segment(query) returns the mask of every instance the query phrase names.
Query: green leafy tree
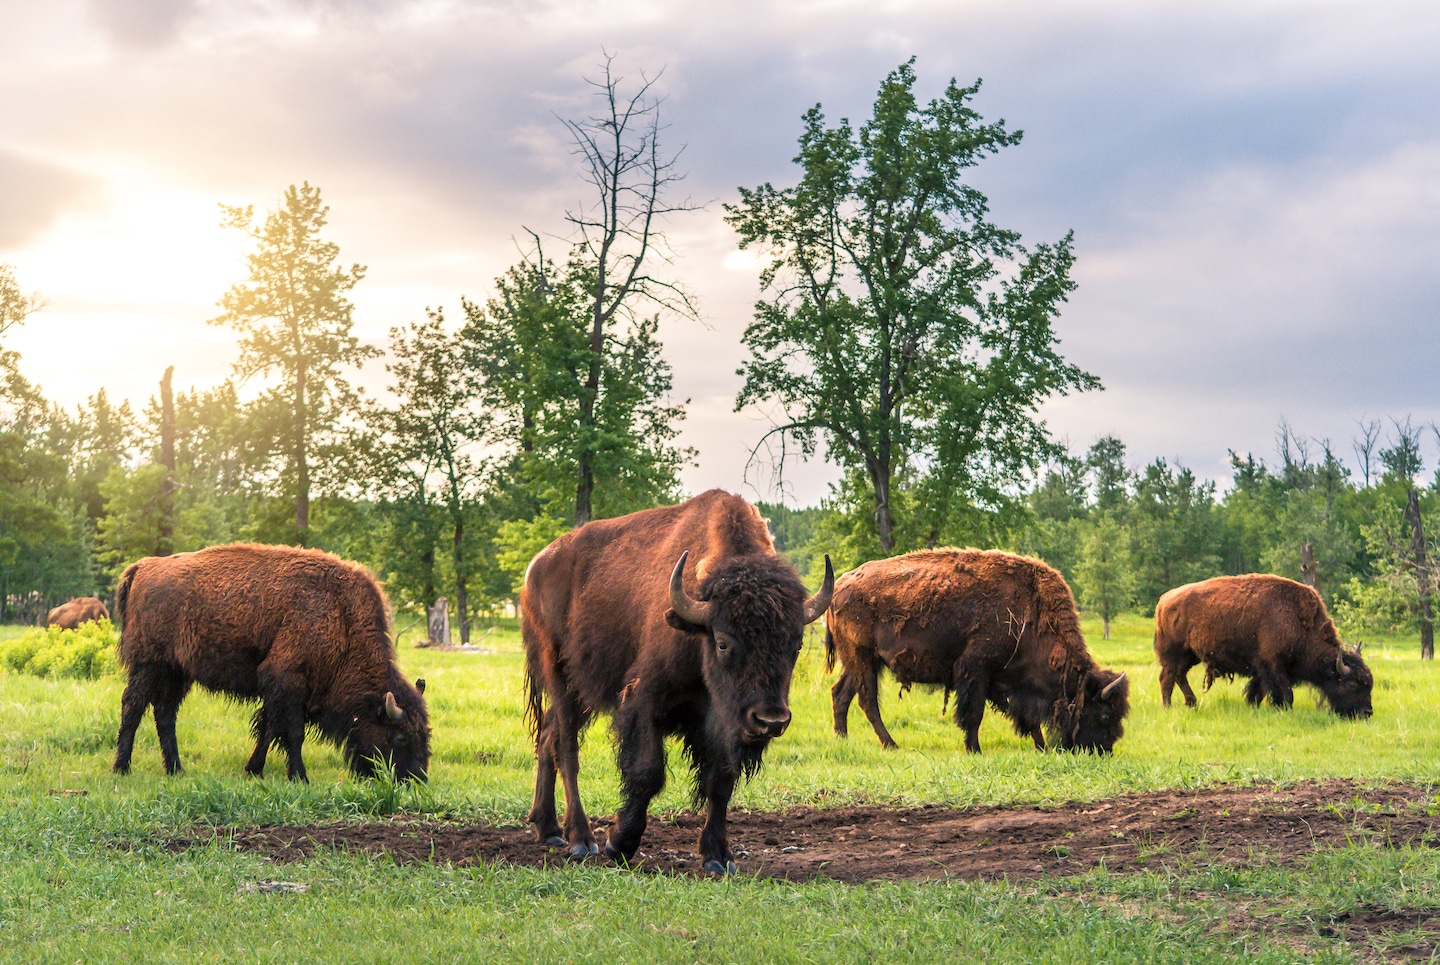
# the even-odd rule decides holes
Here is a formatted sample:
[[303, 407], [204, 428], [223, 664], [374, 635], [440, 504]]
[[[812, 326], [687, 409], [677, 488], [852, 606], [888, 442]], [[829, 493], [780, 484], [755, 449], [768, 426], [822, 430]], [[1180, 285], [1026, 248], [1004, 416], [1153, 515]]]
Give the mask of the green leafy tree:
[[303, 545], [308, 539], [313, 458], [317, 444], [334, 443], [335, 428], [356, 403], [356, 395], [341, 372], [381, 353], [361, 343], [352, 332], [352, 305], [346, 296], [364, 275], [364, 267], [355, 263], [347, 270], [337, 266], [338, 246], [320, 238], [329, 210], [322, 202], [320, 189], [307, 184], [286, 188], [281, 206], [255, 225], [253, 207], [222, 206], [226, 226], [244, 232], [256, 245], [247, 258], [250, 278], [232, 287], [220, 300], [223, 313], [210, 321], [239, 331], [240, 354], [234, 373], [243, 379], [259, 374], [277, 373], [281, 383], [268, 391], [262, 403], [284, 410], [288, 417], [278, 436], [287, 458], [284, 485], [294, 498], [294, 538]]
[[478, 451], [491, 437], [490, 415], [478, 406], [483, 387], [481, 371], [467, 364], [466, 344], [446, 331], [442, 311], [428, 312], [426, 321], [391, 330], [390, 353], [393, 360], [385, 366], [394, 379], [389, 389], [397, 401], [396, 407], [380, 411], [377, 419], [390, 477], [403, 495], [412, 498], [422, 510], [433, 499], [445, 512], [451, 536], [451, 560], [462, 643], [469, 643], [470, 583], [475, 565], [475, 540], [466, 541], [466, 529], [482, 496], [488, 463]]
[[[890, 554], [903, 542], [934, 543], [975, 507], [993, 507], [1011, 500], [1014, 482], [1060, 451], [1035, 409], [1053, 395], [1100, 387], [1097, 379], [1061, 358], [1052, 326], [1060, 305], [1073, 288], [1071, 238], [1024, 249], [1017, 234], [989, 222], [986, 197], [963, 178], [982, 158], [1020, 140], [1003, 123], [985, 124], [968, 103], [979, 88], [949, 84], [943, 96], [923, 106], [916, 101], [913, 61], [892, 72], [881, 86], [872, 117], [856, 131], [846, 120], [830, 127], [818, 106], [805, 114], [798, 157], [801, 179], [795, 187], [740, 189], [741, 202], [726, 206], [726, 221], [740, 234], [740, 245], [769, 257], [760, 282], [770, 297], [759, 302], [743, 340], [750, 351], [736, 408], [773, 405], [780, 417], [755, 450], [778, 442], [781, 468], [791, 443], [809, 457], [823, 438], [828, 457], [865, 481], [873, 516], [871, 522], [880, 553]], [[896, 482], [904, 476], [917, 491], [908, 520], [899, 518]]]
[[1128, 535], [1123, 527], [1114, 517], [1107, 514], [1096, 519], [1085, 539], [1083, 556], [1075, 568], [1082, 604], [1098, 612], [1102, 617], [1104, 640], [1110, 640], [1110, 625], [1114, 616], [1124, 611], [1133, 603], [1136, 582], [1128, 542]]
[[1191, 470], [1182, 467], [1176, 470], [1162, 458], [1150, 463], [1138, 478], [1129, 518], [1139, 597], [1150, 608], [1165, 591], [1177, 586], [1221, 573], [1220, 549], [1222, 532], [1215, 508], [1215, 483], [1199, 481]]

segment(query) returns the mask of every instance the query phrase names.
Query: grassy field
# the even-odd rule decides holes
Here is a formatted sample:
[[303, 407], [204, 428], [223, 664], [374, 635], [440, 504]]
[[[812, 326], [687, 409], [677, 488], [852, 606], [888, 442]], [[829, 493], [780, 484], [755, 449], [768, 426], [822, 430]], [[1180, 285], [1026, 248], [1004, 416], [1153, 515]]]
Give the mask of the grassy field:
[[[514, 626], [498, 626], [480, 641], [490, 653], [438, 653], [401, 644], [405, 672], [426, 678], [434, 732], [431, 782], [419, 790], [349, 780], [336, 750], [307, 741], [308, 787], [271, 778], [252, 782], [239, 776], [249, 749], [248, 709], [198, 691], [181, 708], [178, 731], [185, 774], [165, 779], [151, 722], [141, 728], [132, 776], [109, 774], [122, 684], [118, 677], [79, 683], [0, 674], [0, 935], [0, 959], [30, 961], [549, 961], [931, 961], [943, 958], [1031, 961], [1355, 960], [1405, 945], [1406, 936], [1359, 942], [1327, 937], [1328, 922], [1365, 909], [1431, 909], [1440, 903], [1440, 857], [1431, 849], [1353, 847], [1319, 855], [1305, 868], [1182, 866], [1162, 874], [1086, 876], [1024, 885], [963, 882], [850, 886], [753, 880], [695, 881], [588, 866], [548, 872], [495, 867], [396, 866], [385, 860], [334, 853], [282, 867], [220, 844], [173, 852], [165, 840], [197, 824], [309, 823], [329, 819], [386, 820], [391, 812], [519, 824], [529, 806], [534, 761], [519, 700], [522, 659]], [[967, 756], [954, 724], [940, 718], [941, 694], [917, 689], [897, 700], [894, 684], [885, 683], [881, 706], [901, 749], [882, 752], [856, 706], [849, 738], [840, 742], [830, 731], [829, 685], [817, 636], [804, 649], [792, 697], [795, 722], [734, 806], [769, 809], [787, 805], [1052, 803], [1103, 798], [1129, 791], [1324, 777], [1440, 784], [1434, 713], [1440, 705], [1440, 667], [1420, 664], [1416, 640], [1370, 640], [1365, 652], [1377, 679], [1373, 720], [1337, 720], [1303, 687], [1290, 714], [1245, 706], [1240, 682], [1219, 682], [1194, 711], [1160, 706], [1147, 620], [1126, 616], [1106, 642], [1087, 620], [1090, 647], [1102, 664], [1131, 673], [1133, 714], [1112, 758], [1037, 753], [992, 712], [982, 730], [983, 756]], [[620, 800], [609, 734], [594, 728], [583, 754], [582, 785], [591, 814], [608, 814]], [[671, 782], [653, 810], [682, 809], [688, 800], [688, 777], [675, 754]], [[306, 894], [245, 894], [244, 883], [281, 877], [311, 885]]]

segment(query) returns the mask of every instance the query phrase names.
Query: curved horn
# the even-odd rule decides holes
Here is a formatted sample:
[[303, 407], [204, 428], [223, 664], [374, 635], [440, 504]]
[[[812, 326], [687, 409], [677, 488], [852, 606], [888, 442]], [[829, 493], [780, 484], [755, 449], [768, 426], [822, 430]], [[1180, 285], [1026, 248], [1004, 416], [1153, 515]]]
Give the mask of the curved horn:
[[393, 692], [387, 691], [384, 697], [384, 707], [387, 718], [391, 721], [397, 722], [404, 717], [404, 710], [397, 705], [394, 697]]
[[1361, 655], [1364, 645], [1365, 645], [1363, 640], [1357, 643], [1354, 652], [1357, 657]]
[[702, 626], [709, 626], [711, 606], [709, 603], [695, 601], [687, 594], [683, 586], [683, 571], [688, 558], [688, 550], [683, 553], [672, 572], [670, 580], [670, 599], [671, 607], [680, 618], [689, 623]]
[[1335, 663], [1337, 674], [1344, 676], [1349, 674], [1350, 670], [1343, 660], [1343, 651], [1337, 651]]
[[833, 594], [835, 580], [831, 559], [827, 553], [825, 559], [825, 576], [820, 590], [804, 603], [804, 623], [809, 624], [819, 618], [829, 607]]
[[1100, 699], [1108, 699], [1113, 691], [1126, 679], [1126, 673], [1123, 672], [1100, 691]]

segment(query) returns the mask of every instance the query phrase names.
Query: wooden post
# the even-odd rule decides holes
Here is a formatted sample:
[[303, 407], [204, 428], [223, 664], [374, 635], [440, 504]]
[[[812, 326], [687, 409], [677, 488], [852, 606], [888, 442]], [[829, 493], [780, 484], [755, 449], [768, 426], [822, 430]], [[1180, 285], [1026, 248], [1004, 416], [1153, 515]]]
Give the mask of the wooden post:
[[172, 392], [172, 379], [174, 366], [168, 366], [160, 384], [162, 413], [161, 424], [161, 460], [166, 469], [166, 474], [162, 483], [159, 504], [159, 521], [155, 556], [168, 556], [174, 552], [174, 495], [177, 487], [175, 477], [175, 417]]
[[450, 645], [451, 640], [448, 610], [448, 602], [445, 597], [441, 597], [436, 600], [435, 605], [427, 609], [427, 646]]
[[1419, 604], [1419, 616], [1421, 636], [1422, 660], [1434, 659], [1434, 624], [1431, 600], [1431, 588], [1425, 541], [1417, 493], [1413, 486], [1409, 490], [1406, 511], [1406, 516], [1411, 525], [1412, 533], [1411, 551], [1414, 564]]
[[1301, 569], [1302, 582], [1319, 592], [1317, 572], [1313, 543], [1308, 540], [1301, 548]]

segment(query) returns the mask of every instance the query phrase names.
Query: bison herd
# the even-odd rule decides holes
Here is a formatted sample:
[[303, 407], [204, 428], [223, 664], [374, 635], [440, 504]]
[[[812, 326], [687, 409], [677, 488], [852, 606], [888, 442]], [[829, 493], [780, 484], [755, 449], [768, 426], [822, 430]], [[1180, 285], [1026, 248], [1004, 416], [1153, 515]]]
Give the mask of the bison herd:
[[[936, 549], [866, 563], [836, 580], [827, 555], [823, 586], [812, 596], [774, 547], [764, 518], [742, 498], [716, 489], [679, 504], [589, 523], [555, 540], [530, 561], [519, 599], [529, 720], [536, 743], [536, 784], [530, 816], [540, 842], [582, 859], [601, 851], [582, 806], [578, 780], [580, 735], [596, 715], [612, 718], [624, 799], [602, 847], [609, 858], [625, 864], [639, 849], [650, 802], [666, 781], [665, 736], [677, 736], [694, 774], [696, 799], [706, 810], [698, 846], [704, 870], [722, 874], [736, 870], [725, 827], [728, 804], [738, 781], [759, 769], [767, 746], [791, 724], [789, 692], [806, 625], [825, 617], [826, 667], [841, 666], [832, 694], [833, 729], [844, 737], [855, 698], [883, 746], [896, 746], [880, 715], [877, 680], [886, 667], [904, 689], [915, 683], [944, 687], [968, 751], [979, 753], [979, 728], [988, 703], [1036, 746], [1109, 753], [1124, 732], [1131, 682], [1095, 663], [1083, 639], [1072, 593], [1059, 572], [1038, 560], [998, 551]], [[233, 544], [138, 562], [124, 572], [116, 591], [121, 663], [128, 669], [114, 769], [128, 772], [137, 725], [151, 707], [167, 774], [181, 769], [174, 728], [178, 708], [193, 684], [259, 705], [252, 720], [256, 744], [245, 771], [260, 777], [271, 745], [283, 747], [290, 778], [307, 779], [300, 751], [307, 725], [341, 748], [353, 773], [369, 777], [381, 763], [398, 778], [426, 778], [431, 732], [421, 680], [410, 683], [398, 670], [383, 592], [364, 568], [316, 550]], [[1156, 605], [1155, 645], [1164, 704], [1177, 684], [1189, 705], [1196, 703], [1186, 672], [1203, 662], [1208, 686], [1216, 677], [1247, 676], [1246, 700], [1290, 707], [1294, 682], [1312, 683], [1340, 716], [1369, 717], [1373, 679], [1359, 652], [1344, 648], [1317, 592], [1283, 577], [1221, 577], [1171, 590]], [[105, 610], [93, 597], [51, 611], [51, 623]], [[556, 810], [556, 776], [564, 786], [566, 810], [563, 826]]]

